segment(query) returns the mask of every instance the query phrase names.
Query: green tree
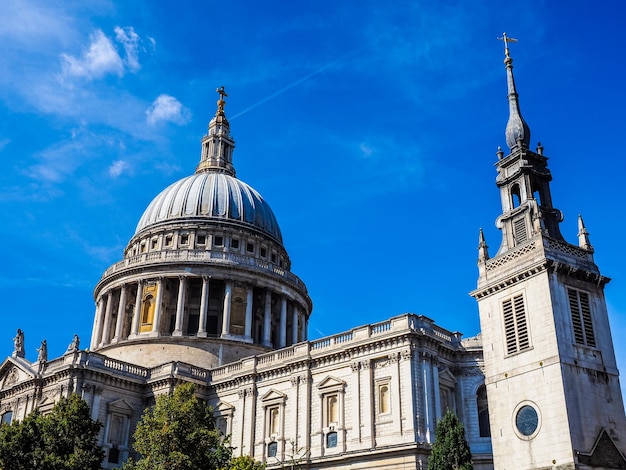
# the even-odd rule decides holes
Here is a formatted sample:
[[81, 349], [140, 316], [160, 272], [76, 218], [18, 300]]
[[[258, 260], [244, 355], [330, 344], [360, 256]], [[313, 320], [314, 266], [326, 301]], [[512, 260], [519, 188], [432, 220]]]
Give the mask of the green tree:
[[473, 470], [473, 466], [470, 449], [465, 437], [465, 433], [463, 425], [454, 413], [448, 409], [445, 415], [438, 423], [436, 429], [436, 437], [428, 463], [428, 470]]
[[243, 456], [232, 458], [227, 467], [222, 470], [264, 470], [266, 467], [266, 465], [260, 462], [256, 461], [251, 457], [246, 455], [247, 456]]
[[157, 396], [155, 405], [145, 411], [134, 435], [134, 449], [142, 456], [136, 461], [128, 461], [123, 468], [127, 470], [215, 470], [227, 467], [232, 455], [232, 449], [222, 441], [222, 437], [216, 428], [212, 410], [205, 402], [197, 399], [194, 395], [195, 388], [192, 383], [177, 386], [173, 394]]
[[99, 470], [104, 454], [96, 441], [101, 425], [90, 418], [89, 406], [79, 395], [72, 395], [68, 398], [63, 398], [55, 405], [50, 414], [44, 416], [37, 410], [30, 414], [21, 422], [15, 422], [10, 425], [1, 425], [0, 430], [0, 469], [9, 470]]

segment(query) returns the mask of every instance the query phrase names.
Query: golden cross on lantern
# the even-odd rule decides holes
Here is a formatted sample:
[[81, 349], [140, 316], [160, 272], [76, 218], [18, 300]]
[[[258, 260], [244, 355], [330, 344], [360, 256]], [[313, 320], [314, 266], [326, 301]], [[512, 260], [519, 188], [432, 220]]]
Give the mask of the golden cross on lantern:
[[220, 100], [222, 100], [225, 98], [223, 97], [228, 97], [228, 95], [225, 91], [224, 86], [219, 87], [221, 88], [216, 89], [216, 92], [219, 93], [220, 97]]

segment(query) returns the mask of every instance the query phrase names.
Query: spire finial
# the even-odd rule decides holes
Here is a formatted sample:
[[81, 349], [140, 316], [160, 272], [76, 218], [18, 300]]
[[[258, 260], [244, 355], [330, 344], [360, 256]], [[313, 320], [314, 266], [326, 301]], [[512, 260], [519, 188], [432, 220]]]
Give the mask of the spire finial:
[[511, 150], [519, 146], [528, 148], [530, 141], [530, 130], [527, 124], [524, 120], [521, 114], [513, 74], [513, 60], [510, 55], [508, 44], [512, 42], [517, 42], [517, 39], [510, 37], [504, 32], [503, 36], [497, 39], [504, 42], [505, 50], [505, 58], [504, 62], [506, 66], [507, 74], [508, 97], [509, 103], [509, 118], [506, 128], [506, 138], [507, 144]]
[[591, 252], [595, 251], [594, 250], [591, 244], [589, 239], [589, 235], [584, 223], [582, 216], [579, 213], [578, 218], [578, 231], [579, 247]]
[[490, 258], [488, 252], [488, 247], [485, 240], [484, 234], [482, 228], [480, 228], [479, 231], [479, 245], [478, 249], [479, 253], [478, 261], [483, 263]]

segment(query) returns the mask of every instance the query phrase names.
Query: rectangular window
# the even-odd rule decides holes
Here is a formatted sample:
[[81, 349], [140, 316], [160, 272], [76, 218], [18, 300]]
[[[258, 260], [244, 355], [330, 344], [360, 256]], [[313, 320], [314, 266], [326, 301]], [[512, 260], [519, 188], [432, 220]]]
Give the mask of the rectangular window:
[[260, 256], [264, 258], [266, 257], [266, 248], [262, 247], [261, 246], [260, 252]]
[[223, 237], [221, 236], [215, 236], [214, 239], [214, 245], [217, 246], [223, 246]]
[[247, 243], [246, 250], [248, 252], [254, 252], [254, 247], [253, 243]]
[[231, 241], [231, 248], [235, 249], [239, 249], [239, 240], [234, 238]]
[[196, 240], [197, 244], [202, 245], [204, 245], [206, 242], [206, 235], [202, 234], [197, 234]]
[[180, 237], [180, 241], [181, 245], [187, 245], [189, 242], [189, 235], [187, 234], [182, 234]]
[[169, 247], [170, 246], [172, 246], [173, 238], [173, 236], [171, 235], [167, 235], [165, 238], [165, 245]]
[[151, 249], [153, 250], [157, 248], [157, 241], [158, 243], [157, 239], [152, 239], [151, 242]]
[[510, 299], [503, 301], [503, 312], [507, 354], [511, 354], [526, 350], [530, 348], [530, 343], [523, 295], [519, 294]]
[[592, 347], [596, 346], [595, 336], [592, 321], [588, 293], [568, 288], [568, 295], [574, 332], [574, 339], [577, 344], [586, 345]]

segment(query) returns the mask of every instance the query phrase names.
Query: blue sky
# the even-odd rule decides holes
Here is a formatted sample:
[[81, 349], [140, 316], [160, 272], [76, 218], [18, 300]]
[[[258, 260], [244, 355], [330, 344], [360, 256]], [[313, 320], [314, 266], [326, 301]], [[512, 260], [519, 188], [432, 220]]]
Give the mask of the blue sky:
[[314, 303], [309, 332], [312, 339], [406, 312], [428, 315], [442, 326], [472, 336], [479, 330], [477, 305], [467, 293], [476, 287], [477, 229], [483, 227], [493, 255], [501, 239], [494, 222], [501, 209], [495, 181], [496, 147], [505, 147], [504, 130], [508, 114], [502, 43], [495, 39], [505, 31], [520, 41], [511, 47], [522, 112], [532, 131], [532, 148], [540, 140], [551, 163], [553, 203], [566, 214], [561, 229], [568, 242], [576, 243], [576, 216], [583, 213], [602, 273], [613, 278], [606, 291], [619, 363], [626, 368], [626, 347], [620, 339], [626, 327], [626, 272], [621, 241], [625, 227], [620, 192], [626, 167], [623, 146], [626, 101], [623, 90], [626, 13], [621, 1], [394, 1], [392, 9], [379, 1], [357, 0], [329, 2], [232, 1], [228, 2], [96, 1], [91, 2], [4, 0], [0, 26], [0, 217], [3, 224], [0, 273], [1, 316], [0, 355], [10, 354], [16, 328], [25, 330], [27, 358], [35, 360], [38, 343], [46, 337], [51, 356], [62, 354], [76, 332], [88, 344], [94, 312], [92, 289], [105, 269], [120, 258], [147, 203], [170, 183], [193, 172], [200, 157], [200, 140], [215, 109], [216, 87], [224, 85], [229, 94], [226, 110], [237, 145], [234, 157], [238, 177], [258, 190], [271, 205], [279, 221], [294, 272], [306, 282]]

